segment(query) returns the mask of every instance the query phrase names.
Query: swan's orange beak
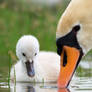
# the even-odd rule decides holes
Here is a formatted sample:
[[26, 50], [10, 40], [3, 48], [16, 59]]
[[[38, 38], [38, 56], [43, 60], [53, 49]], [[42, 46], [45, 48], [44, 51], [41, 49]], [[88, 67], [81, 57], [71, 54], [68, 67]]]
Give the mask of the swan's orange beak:
[[68, 85], [70, 81], [77, 66], [80, 55], [80, 51], [77, 49], [73, 47], [65, 46], [64, 45], [62, 50], [61, 57], [61, 63], [60, 72], [58, 80], [58, 88], [66, 88]]
[[58, 89], [58, 92], [70, 92], [70, 90], [65, 88], [63, 89]]

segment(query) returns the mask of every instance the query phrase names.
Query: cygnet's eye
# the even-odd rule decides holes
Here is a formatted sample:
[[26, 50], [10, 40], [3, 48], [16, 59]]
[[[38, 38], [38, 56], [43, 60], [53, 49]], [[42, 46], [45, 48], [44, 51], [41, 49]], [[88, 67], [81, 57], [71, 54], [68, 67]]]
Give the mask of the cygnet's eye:
[[27, 55], [24, 53], [21, 54], [25, 57]]
[[35, 57], [37, 54], [38, 53], [35, 53]]
[[79, 31], [81, 27], [79, 26], [81, 25], [75, 25], [72, 29], [72, 31], [77, 32]]

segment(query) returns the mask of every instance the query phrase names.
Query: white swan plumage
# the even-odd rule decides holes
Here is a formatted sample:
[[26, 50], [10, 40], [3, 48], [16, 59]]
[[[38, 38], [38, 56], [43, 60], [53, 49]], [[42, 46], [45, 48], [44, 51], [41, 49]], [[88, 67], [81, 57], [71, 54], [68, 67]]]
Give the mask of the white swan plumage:
[[[60, 57], [54, 52], [47, 52], [43, 51], [39, 52], [39, 43], [37, 39], [34, 36], [28, 35], [24, 36], [22, 36], [19, 40], [16, 47], [16, 53], [19, 60], [12, 68], [11, 71], [11, 80], [14, 80], [14, 67], [15, 69], [16, 81], [23, 82], [23, 81], [26, 82], [44, 82], [42, 81], [47, 82], [56, 82], [59, 74], [60, 63], [59, 60], [60, 62]], [[26, 65], [26, 62], [30, 62], [31, 63], [33, 62], [34, 71], [32, 72], [34, 73], [35, 70], [35, 74], [32, 77], [28, 76]]]
[[[64, 60], [65, 61], [67, 61], [68, 58], [67, 57], [71, 57], [71, 55], [68, 56], [67, 54], [70, 48], [71, 50], [71, 51], [68, 53], [72, 53], [78, 51], [79, 56], [76, 61], [76, 58], [72, 63], [77, 61], [76, 65], [75, 63], [75, 68], [73, 69], [72, 67], [73, 71], [73, 72], [70, 73], [72, 76], [70, 77], [66, 75], [64, 76], [62, 77], [64, 78], [66, 76], [69, 77], [68, 81], [65, 81], [65, 83], [62, 83], [64, 79], [61, 82], [61, 78], [62, 76], [59, 77], [60, 79], [60, 81], [58, 81], [58, 86], [61, 87], [67, 87], [69, 84], [72, 77], [80, 61], [82, 57], [86, 55], [92, 48], [92, 19], [91, 21], [92, 15], [92, 0], [71, 0], [68, 6], [65, 11], [62, 15], [57, 26], [56, 37], [57, 43], [57, 47], [58, 53], [60, 56], [62, 52], [62, 48], [64, 52], [64, 57], [66, 57]], [[70, 63], [65, 65], [67, 66], [68, 64], [70, 69], [71, 67], [71, 63], [67, 62], [68, 63]], [[64, 69], [62, 70], [61, 68], [60, 72], [61, 70], [61, 75], [62, 75], [62, 71], [64, 71]], [[75, 58], [73, 57], [68, 61], [70, 61]], [[63, 74], [66, 72], [67, 74], [67, 72], [66, 70]], [[73, 51], [72, 49], [74, 49]], [[75, 55], [77, 55], [76, 53]], [[77, 50], [75, 51], [74, 50]]]

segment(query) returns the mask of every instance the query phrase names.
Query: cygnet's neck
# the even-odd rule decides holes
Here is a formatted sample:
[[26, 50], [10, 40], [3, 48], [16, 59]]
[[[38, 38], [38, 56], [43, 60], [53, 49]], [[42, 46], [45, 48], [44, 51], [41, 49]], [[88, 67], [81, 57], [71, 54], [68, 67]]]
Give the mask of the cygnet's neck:
[[27, 72], [26, 65], [22, 60], [18, 61], [20, 62], [21, 68], [23, 72]]

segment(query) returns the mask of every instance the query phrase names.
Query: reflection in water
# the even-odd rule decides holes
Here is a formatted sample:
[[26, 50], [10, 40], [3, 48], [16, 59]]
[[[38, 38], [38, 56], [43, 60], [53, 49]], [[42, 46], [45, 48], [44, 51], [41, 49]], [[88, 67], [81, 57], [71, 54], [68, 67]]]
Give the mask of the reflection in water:
[[70, 92], [69, 89], [58, 89], [58, 92]]
[[16, 83], [16, 85], [15, 87], [13, 83], [10, 84], [10, 90], [7, 83], [5, 82], [1, 82], [0, 85], [0, 92], [92, 92], [92, 78], [90, 77], [74, 77], [74, 79], [70, 82], [72, 82], [69, 88], [69, 90], [67, 89], [59, 89], [57, 88], [57, 84], [45, 84], [41, 83], [43, 84], [38, 84], [24, 83]]
[[28, 91], [26, 92], [35, 92], [35, 89], [31, 86], [29, 86], [27, 87]]
[[57, 84], [38, 84], [24, 83], [16, 83], [16, 88], [13, 83], [12, 85], [11, 83], [11, 87], [9, 88], [11, 88], [11, 92], [92, 92], [92, 78], [88, 77], [74, 77], [74, 79], [73, 79], [71, 84], [69, 88], [70, 89], [59, 89], [57, 88]]
[[38, 84], [34, 85], [29, 83], [17, 83], [15, 88], [14, 84], [11, 84], [11, 92], [71, 92], [67, 89], [56, 89], [58, 88], [54, 85], [48, 84], [45, 85], [47, 86], [42, 86], [42, 84]]

